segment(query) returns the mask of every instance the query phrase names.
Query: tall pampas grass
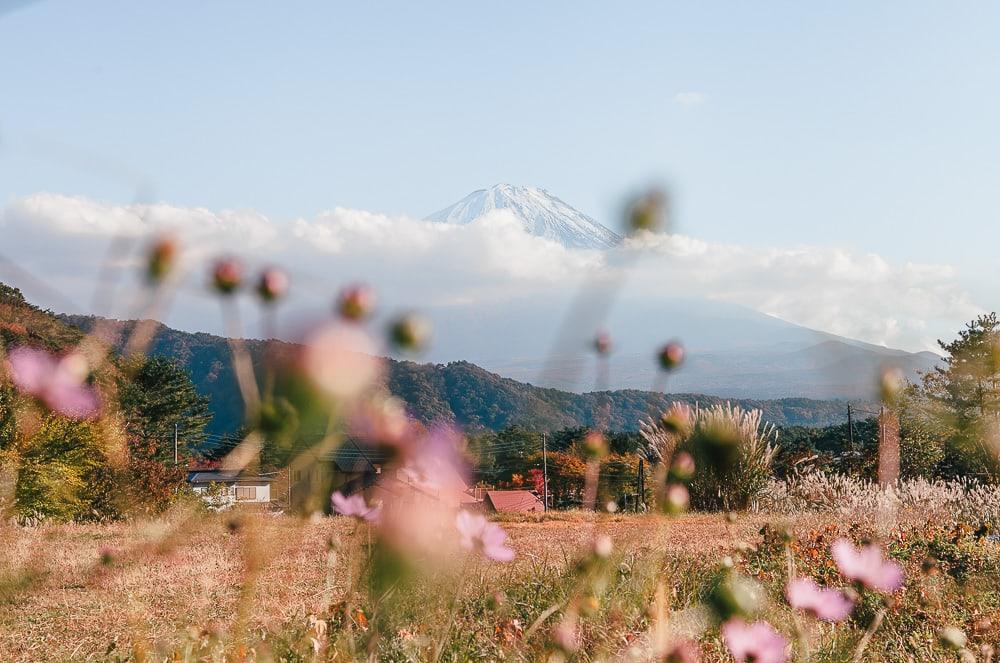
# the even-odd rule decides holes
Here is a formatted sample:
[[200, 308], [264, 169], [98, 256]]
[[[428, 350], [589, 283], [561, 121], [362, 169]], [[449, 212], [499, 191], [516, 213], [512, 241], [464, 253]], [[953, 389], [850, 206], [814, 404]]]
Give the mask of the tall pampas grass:
[[694, 508], [710, 510], [748, 509], [754, 506], [773, 478], [772, 465], [777, 449], [777, 430], [774, 425], [763, 421], [760, 409], [746, 409], [727, 402], [709, 407], [696, 407], [685, 416], [677, 416], [685, 406], [675, 403], [656, 421], [648, 419], [640, 423], [640, 434], [646, 443], [642, 453], [651, 463], [661, 463], [672, 457], [675, 451], [686, 451], [694, 457], [698, 469], [690, 486], [691, 503]]

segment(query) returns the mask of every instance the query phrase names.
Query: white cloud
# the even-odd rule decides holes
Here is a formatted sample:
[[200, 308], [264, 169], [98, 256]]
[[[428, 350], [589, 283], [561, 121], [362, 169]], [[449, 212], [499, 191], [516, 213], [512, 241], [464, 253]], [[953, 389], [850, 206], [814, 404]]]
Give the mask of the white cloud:
[[857, 254], [835, 248], [813, 247], [753, 249], [736, 245], [710, 244], [690, 237], [675, 236], [649, 236], [632, 242], [635, 247], [665, 258], [640, 265], [638, 283], [682, 282], [691, 294], [742, 305], [797, 324], [878, 344], [915, 349], [932, 349], [934, 334], [951, 336], [961, 323], [982, 311], [959, 284], [957, 271], [951, 266], [907, 263], [895, 266], [877, 254]]
[[674, 102], [684, 108], [690, 108], [701, 105], [707, 101], [707, 96], [705, 93], [697, 91], [687, 91], [676, 93], [673, 98]]
[[[454, 226], [340, 208], [306, 219], [276, 220], [252, 211], [220, 211], [164, 205], [108, 205], [85, 199], [41, 193], [12, 202], [0, 211], [3, 255], [62, 292], [82, 310], [91, 299], [99, 269], [113, 237], [133, 238], [128, 259], [120, 261], [133, 267], [139, 262], [145, 239], [165, 230], [177, 234], [186, 250], [188, 275], [170, 323], [215, 332], [215, 303], [202, 295], [206, 260], [223, 252], [242, 255], [252, 267], [279, 263], [291, 272], [297, 294], [291, 307], [325, 312], [340, 285], [361, 279], [379, 289], [383, 310], [435, 307], [454, 316], [487, 316], [510, 310], [510, 329], [528, 334], [539, 317], [558, 318], [566, 304], [583, 285], [593, 289], [628, 272], [627, 285], [619, 292], [620, 304], [641, 299], [646, 305], [679, 297], [707, 298], [742, 305], [795, 323], [875, 343], [911, 349], [927, 349], [935, 337], [949, 335], [979, 310], [960, 286], [955, 268], [940, 265], [894, 264], [879, 256], [821, 247], [753, 249], [744, 246], [711, 243], [683, 235], [643, 237], [611, 252], [575, 251], [525, 233], [509, 212], [498, 212], [469, 226]], [[123, 306], [107, 313], [122, 317], [135, 314]], [[56, 301], [40, 302], [61, 309]], [[0, 279], [13, 280], [1, 271]]]

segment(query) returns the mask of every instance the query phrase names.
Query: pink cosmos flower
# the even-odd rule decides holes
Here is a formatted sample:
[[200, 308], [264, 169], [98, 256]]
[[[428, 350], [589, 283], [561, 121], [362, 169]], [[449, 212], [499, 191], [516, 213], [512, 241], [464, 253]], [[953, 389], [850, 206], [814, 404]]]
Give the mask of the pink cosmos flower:
[[458, 513], [456, 520], [456, 526], [460, 536], [460, 542], [463, 548], [477, 551], [487, 558], [501, 562], [511, 561], [515, 556], [515, 551], [506, 545], [507, 533], [499, 526], [490, 522], [482, 515], [473, 514], [463, 510]]
[[374, 524], [379, 524], [381, 516], [381, 506], [370, 507], [359, 493], [346, 498], [340, 491], [333, 493], [331, 497], [331, 503], [334, 510], [343, 515], [353, 517]]
[[904, 578], [903, 570], [897, 563], [885, 559], [880, 548], [872, 544], [857, 550], [849, 540], [842, 538], [831, 544], [831, 554], [841, 574], [846, 578], [860, 583], [867, 588], [884, 593], [893, 593], [902, 587]]
[[42, 350], [25, 347], [12, 349], [8, 356], [9, 369], [12, 380], [19, 391], [39, 399], [50, 409], [70, 418], [87, 419], [95, 416], [99, 409], [99, 398], [95, 388], [85, 382], [88, 371], [86, 361], [81, 355], [71, 354], [59, 359]]
[[811, 578], [801, 577], [789, 582], [786, 588], [786, 597], [789, 603], [793, 607], [810, 613], [821, 620], [832, 622], [838, 622], [846, 618], [853, 608], [853, 601], [838, 590], [820, 588]]
[[734, 658], [739, 662], [750, 661], [754, 663], [783, 663], [788, 660], [787, 649], [789, 644], [786, 638], [776, 631], [766, 621], [758, 621], [748, 625], [742, 619], [732, 619], [724, 624], [721, 629], [722, 635], [726, 645]]
[[413, 446], [414, 427], [406, 412], [404, 403], [395, 397], [377, 398], [363, 400], [348, 416], [348, 426], [352, 436], [374, 445], [387, 445], [405, 453]]
[[334, 398], [345, 401], [351, 401], [373, 387], [381, 376], [383, 368], [382, 361], [377, 357], [378, 351], [373, 341], [364, 330], [356, 326], [329, 324], [318, 329], [308, 338], [302, 351], [301, 362], [306, 373], [318, 387]]

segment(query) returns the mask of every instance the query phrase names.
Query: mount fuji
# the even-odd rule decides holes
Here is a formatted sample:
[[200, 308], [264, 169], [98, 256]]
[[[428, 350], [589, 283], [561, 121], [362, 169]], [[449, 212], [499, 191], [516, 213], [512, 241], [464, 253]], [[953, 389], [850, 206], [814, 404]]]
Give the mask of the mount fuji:
[[622, 241], [620, 236], [592, 218], [580, 212], [545, 190], [538, 187], [498, 184], [485, 189], [475, 191], [456, 203], [425, 218], [431, 221], [462, 225], [469, 224], [496, 210], [505, 210], [510, 212], [518, 219], [529, 234], [545, 238], [575, 249], [608, 249]]

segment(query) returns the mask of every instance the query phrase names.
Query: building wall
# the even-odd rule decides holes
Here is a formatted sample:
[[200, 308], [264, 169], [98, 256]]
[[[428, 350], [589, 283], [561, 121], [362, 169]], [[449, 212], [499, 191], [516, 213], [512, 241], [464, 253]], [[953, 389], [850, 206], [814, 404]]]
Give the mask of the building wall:
[[192, 487], [195, 493], [202, 497], [209, 505], [215, 508], [227, 508], [237, 504], [264, 504], [269, 503], [271, 499], [269, 482], [259, 482], [261, 483], [225, 484], [226, 485], [216, 484], [211, 492], [208, 485], [196, 485]]

